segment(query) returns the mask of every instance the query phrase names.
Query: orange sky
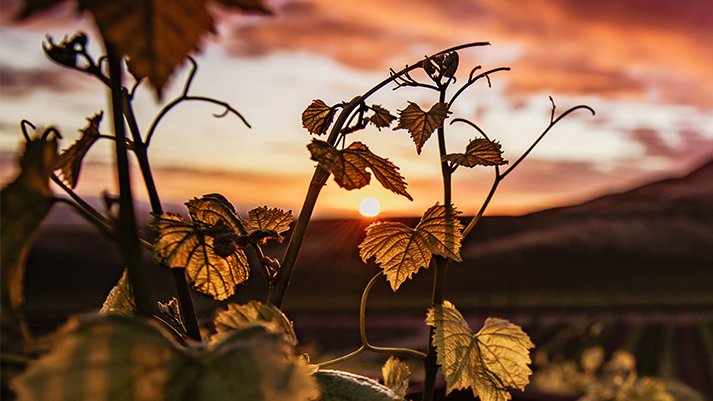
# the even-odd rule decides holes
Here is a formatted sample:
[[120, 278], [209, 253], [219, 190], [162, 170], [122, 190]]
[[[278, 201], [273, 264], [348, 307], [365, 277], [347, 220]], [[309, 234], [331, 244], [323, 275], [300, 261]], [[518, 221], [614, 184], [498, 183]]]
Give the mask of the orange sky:
[[[710, 1], [580, 0], [454, 0], [449, 2], [356, 0], [277, 0], [268, 2], [276, 14], [271, 17], [234, 15], [215, 8], [221, 35], [206, 41], [192, 93], [228, 101], [254, 125], [250, 131], [234, 118], [213, 119], [210, 114], [223, 112], [213, 106], [194, 104], [181, 106], [163, 122], [149, 151], [162, 198], [171, 205], [211, 192], [221, 192], [242, 211], [261, 204], [298, 211], [314, 166], [305, 147], [311, 139], [298, 120], [301, 112], [313, 99], [320, 98], [329, 104], [347, 101], [388, 76], [388, 68], [398, 69], [428, 54], [463, 42], [490, 41], [492, 46], [461, 53], [460, 83], [474, 64], [489, 68], [507, 65], [513, 70], [492, 76], [492, 88], [477, 84], [455, 105], [453, 117], [471, 118], [503, 145], [505, 159], [515, 160], [548, 124], [551, 94], [560, 110], [585, 102], [597, 110], [597, 117], [579, 113], [551, 132], [527, 160], [502, 183], [488, 213], [516, 214], [578, 202], [612, 191], [620, 191], [665, 175], [680, 174], [713, 157], [713, 5]], [[89, 20], [74, 21], [67, 6], [18, 26], [7, 21], [15, 2], [7, 1], [0, 6], [0, 148], [3, 185], [14, 175], [12, 155], [20, 146], [19, 121], [26, 118], [41, 126], [57, 125], [65, 136], [62, 147], [70, 145], [87, 117], [106, 107], [106, 93], [93, 79], [55, 66], [44, 58], [40, 46], [46, 31], [58, 38], [80, 29], [91, 30]], [[430, 140], [419, 157], [406, 131], [369, 130], [354, 137], [401, 168], [414, 202], [388, 192], [375, 183], [367, 189], [349, 192], [339, 189], [331, 179], [317, 205], [317, 216], [356, 217], [359, 201], [368, 195], [381, 200], [383, 215], [418, 215], [441, 198], [435, 138]], [[475, 214], [493, 176], [491, 168], [456, 171], [454, 202], [465, 214]], [[112, 157], [109, 146], [99, 144], [91, 152], [77, 191], [91, 197], [114, 188], [103, 164]], [[395, 113], [412, 99], [426, 109], [435, 101], [431, 93], [386, 89], [372, 99]], [[159, 109], [149, 91], [137, 96], [136, 110], [144, 130]], [[449, 130], [448, 151], [460, 152], [476, 132], [460, 127]], [[166, 99], [179, 94], [188, 69], [177, 71]]]

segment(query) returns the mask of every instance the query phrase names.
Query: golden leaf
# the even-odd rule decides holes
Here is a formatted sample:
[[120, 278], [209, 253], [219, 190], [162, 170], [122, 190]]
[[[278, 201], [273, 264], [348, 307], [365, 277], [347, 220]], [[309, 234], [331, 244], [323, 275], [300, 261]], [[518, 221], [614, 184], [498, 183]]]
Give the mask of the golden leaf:
[[250, 220], [246, 226], [247, 231], [251, 232], [257, 230], [273, 230], [280, 234], [289, 230], [293, 220], [291, 211], [286, 212], [276, 208], [268, 209], [266, 205], [262, 207], [256, 208], [248, 211]]
[[122, 314], [128, 316], [133, 316], [136, 312], [136, 308], [131, 281], [128, 274], [128, 269], [124, 269], [123, 273], [117, 285], [113, 287], [106, 299], [100, 311], [104, 313], [113, 312]]
[[326, 134], [327, 131], [332, 122], [335, 110], [327, 105], [321, 100], [317, 99], [312, 102], [302, 113], [302, 121], [303, 127], [307, 129], [311, 134], [320, 135]]
[[437, 305], [429, 309], [425, 323], [435, 328], [432, 341], [437, 350], [437, 362], [441, 365], [447, 384], [446, 395], [454, 389], [472, 388], [473, 394], [483, 401], [505, 401], [512, 398], [505, 387], [510, 387], [522, 390], [529, 382], [529, 377], [532, 373], [528, 365], [531, 361], [529, 355], [529, 349], [535, 346], [520, 327], [502, 319], [488, 318], [480, 331], [474, 334], [461, 314], [450, 301], [444, 301], [442, 305]]
[[365, 169], [369, 168], [377, 180], [381, 183], [383, 187], [397, 194], [404, 196], [410, 200], [414, 200], [407, 191], [404, 179], [398, 172], [399, 168], [388, 160], [372, 153], [366, 145], [360, 142], [354, 142], [344, 149], [338, 150], [325, 141], [314, 139], [308, 146], [312, 155], [311, 159], [319, 162], [320, 166], [334, 175], [334, 179], [340, 187], [350, 190], [362, 188], [370, 183], [371, 174]]
[[193, 224], [185, 222], [180, 216], [165, 214], [154, 218], [152, 225], [160, 230], [154, 245], [154, 259], [159, 263], [172, 268], [185, 268], [187, 278], [199, 292], [211, 296], [217, 300], [223, 300], [234, 294], [236, 285], [243, 283], [249, 278], [249, 268], [247, 258], [243, 251], [235, 247], [221, 251], [216, 249], [216, 238], [231, 233], [226, 228], [218, 227], [214, 232], [210, 230], [201, 230]]
[[441, 205], [437, 203], [426, 211], [416, 229], [422, 232], [429, 244], [432, 253], [448, 258], [461, 263], [460, 251], [461, 243], [463, 239], [462, 232], [463, 227], [456, 215], [461, 213], [451, 206]]
[[225, 332], [236, 329], [240, 329], [257, 322], [263, 325], [272, 331], [283, 334], [288, 343], [295, 346], [298, 342], [291, 322], [282, 311], [273, 305], [269, 304], [263, 304], [257, 301], [251, 301], [246, 304], [240, 305], [232, 303], [228, 305], [228, 309], [220, 312], [218, 316], [214, 319], [214, 323], [218, 332]]
[[399, 110], [399, 122], [395, 130], [402, 129], [407, 129], [416, 145], [417, 153], [420, 154], [424, 144], [430, 137], [435, 130], [443, 126], [444, 121], [448, 113], [447, 104], [443, 103], [435, 103], [428, 112], [423, 111], [416, 103], [410, 102], [405, 110]]
[[206, 195], [199, 199], [195, 198], [185, 204], [189, 210], [189, 213], [193, 221], [202, 228], [207, 228], [214, 227], [219, 225], [228, 227], [233, 232], [244, 235], [248, 233], [245, 227], [247, 223], [238, 217], [233, 206], [224, 196], [215, 193]]
[[322, 392], [322, 397], [318, 400], [323, 401], [355, 401], [359, 400], [378, 401], [403, 401], [404, 399], [385, 386], [370, 378], [342, 371], [332, 370], [318, 370], [313, 374]]
[[473, 167], [479, 165], [487, 166], [500, 165], [504, 165], [509, 162], [502, 158], [502, 153], [501, 146], [498, 142], [490, 141], [484, 138], [476, 138], [467, 145], [465, 153], [456, 153], [443, 156], [442, 160], [466, 167]]
[[98, 128], [103, 116], [103, 111], [88, 119], [89, 123], [85, 129], [81, 130], [82, 134], [70, 147], [66, 149], [60, 154], [54, 167], [59, 170], [59, 175], [68, 186], [73, 189], [76, 187], [82, 165], [83, 159], [90, 148], [100, 136]]
[[384, 385], [389, 388], [401, 397], [405, 397], [405, 392], [408, 387], [411, 374], [407, 364], [392, 356], [387, 361], [382, 368], [382, 373], [384, 380]]
[[394, 119], [396, 119], [396, 117], [390, 114], [388, 110], [384, 108], [379, 105], [372, 105], [371, 110], [375, 113], [368, 118], [370, 122], [376, 126], [379, 130], [384, 127], [389, 127]]

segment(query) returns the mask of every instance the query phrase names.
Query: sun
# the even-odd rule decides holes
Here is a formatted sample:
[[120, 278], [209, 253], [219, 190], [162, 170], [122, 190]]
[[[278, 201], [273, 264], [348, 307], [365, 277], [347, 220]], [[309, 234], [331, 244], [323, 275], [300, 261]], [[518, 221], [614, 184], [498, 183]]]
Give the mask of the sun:
[[370, 197], [363, 199], [359, 206], [359, 210], [362, 215], [366, 217], [372, 217], [378, 215], [380, 211], [380, 205], [378, 201], [374, 198]]

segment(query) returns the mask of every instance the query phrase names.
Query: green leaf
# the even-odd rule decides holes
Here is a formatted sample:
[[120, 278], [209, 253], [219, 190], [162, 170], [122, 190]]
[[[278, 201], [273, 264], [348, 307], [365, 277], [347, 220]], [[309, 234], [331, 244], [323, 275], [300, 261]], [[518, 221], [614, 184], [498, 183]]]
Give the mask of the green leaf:
[[322, 393], [322, 397], [319, 401], [403, 401], [404, 399], [387, 387], [370, 378], [342, 371], [330, 370], [319, 370], [313, 374]]
[[311, 134], [320, 135], [326, 134], [327, 131], [332, 122], [335, 110], [335, 109], [328, 106], [321, 100], [317, 99], [312, 102], [302, 113], [302, 121], [303, 127], [307, 129]]
[[427, 268], [433, 253], [458, 261], [462, 261], [459, 254], [462, 238], [462, 226], [455, 216], [455, 209], [437, 204], [427, 210], [416, 228], [412, 229], [399, 222], [377, 222], [367, 227], [366, 239], [359, 245], [360, 256], [364, 262], [373, 256], [382, 269], [393, 290], [396, 291], [403, 282], [410, 278], [421, 268]]
[[284, 314], [281, 310], [271, 304], [266, 305], [256, 301], [250, 301], [246, 304], [240, 305], [232, 303], [228, 305], [228, 309], [220, 312], [214, 321], [218, 333], [244, 328], [249, 325], [256, 323], [262, 324], [271, 331], [283, 334], [288, 343], [296, 346], [297, 340], [292, 323]]
[[340, 187], [350, 190], [362, 188], [370, 183], [371, 175], [367, 168], [371, 171], [383, 187], [410, 200], [413, 200], [406, 188], [407, 184], [398, 172], [399, 168], [388, 160], [372, 153], [366, 145], [360, 142], [353, 142], [346, 149], [338, 150], [328, 143], [314, 138], [308, 146], [312, 156], [312, 160], [319, 162], [320, 166], [334, 175], [334, 179]]
[[498, 142], [490, 141], [484, 138], [476, 138], [467, 145], [465, 153], [455, 153], [442, 156], [442, 161], [449, 161], [454, 164], [460, 165], [466, 167], [473, 167], [479, 165], [485, 166], [504, 165], [509, 162], [502, 158], [502, 153], [501, 146]]
[[128, 269], [124, 269], [123, 273], [117, 285], [113, 287], [105, 301], [100, 311], [104, 313], [108, 313], [110, 312], [122, 314], [128, 316], [134, 316], [136, 313], [136, 308], [131, 280], [129, 278]]
[[520, 327], [502, 319], [488, 318], [480, 331], [474, 334], [461, 314], [450, 302], [444, 301], [442, 305], [437, 305], [429, 309], [426, 324], [435, 327], [432, 342], [437, 352], [437, 362], [441, 367], [447, 383], [446, 395], [454, 389], [472, 388], [474, 396], [479, 397], [483, 401], [505, 401], [511, 399], [506, 387], [510, 387], [522, 390], [529, 382], [529, 377], [532, 373], [527, 365], [531, 363], [528, 350], [535, 346]]
[[391, 126], [392, 121], [396, 119], [388, 110], [384, 108], [379, 105], [372, 105], [371, 110], [375, 113], [369, 117], [368, 116], [368, 121], [374, 125], [380, 130], [382, 128]]
[[103, 116], [103, 111], [91, 118], [87, 118], [89, 124], [85, 129], [81, 130], [82, 134], [70, 147], [66, 149], [60, 154], [54, 167], [59, 171], [59, 175], [66, 184], [73, 189], [76, 187], [79, 177], [84, 157], [90, 148], [100, 136], [98, 128]]
[[243, 400], [272, 400], [303, 401], [316, 399], [319, 395], [314, 378], [309, 375], [306, 363], [294, 355], [293, 348], [278, 334], [268, 332], [262, 327], [252, 327], [235, 331], [207, 347], [202, 343], [180, 347], [169, 336], [167, 330], [146, 320], [115, 314], [93, 314], [72, 318], [55, 335], [49, 352], [31, 364], [25, 372], [11, 383], [20, 401], [52, 399], [59, 401], [105, 400], [109, 401], [130, 400], [157, 401], [189, 400], [204, 401]]
[[409, 102], [409, 105], [403, 110], [399, 110], [399, 122], [395, 130], [402, 129], [407, 129], [416, 145], [417, 153], [420, 154], [424, 144], [430, 137], [435, 130], [443, 126], [444, 121], [448, 114], [448, 105], [444, 103], [435, 103], [428, 112], [423, 111], [415, 102]]
[[53, 195], [49, 185], [49, 178], [57, 158], [57, 140], [34, 139], [27, 143], [23, 154], [20, 159], [20, 173], [17, 178], [0, 192], [0, 275], [1, 305], [0, 322], [2, 326], [0, 347], [5, 351], [23, 352], [25, 341], [30, 339], [30, 333], [19, 309], [24, 302], [24, 288], [25, 262], [29, 246], [38, 227], [49, 211], [53, 203]]
[[405, 393], [408, 387], [411, 374], [407, 364], [392, 356], [391, 356], [382, 368], [382, 373], [384, 380], [384, 385], [401, 397], [405, 397]]

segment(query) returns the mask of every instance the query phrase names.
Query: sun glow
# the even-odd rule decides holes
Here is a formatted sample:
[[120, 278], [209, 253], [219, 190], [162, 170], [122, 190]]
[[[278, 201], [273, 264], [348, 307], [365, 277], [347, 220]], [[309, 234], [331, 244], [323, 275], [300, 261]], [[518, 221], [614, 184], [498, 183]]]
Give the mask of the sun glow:
[[378, 201], [374, 198], [370, 197], [363, 199], [359, 206], [359, 210], [362, 215], [366, 217], [372, 217], [378, 215], [380, 211], [380, 205]]

